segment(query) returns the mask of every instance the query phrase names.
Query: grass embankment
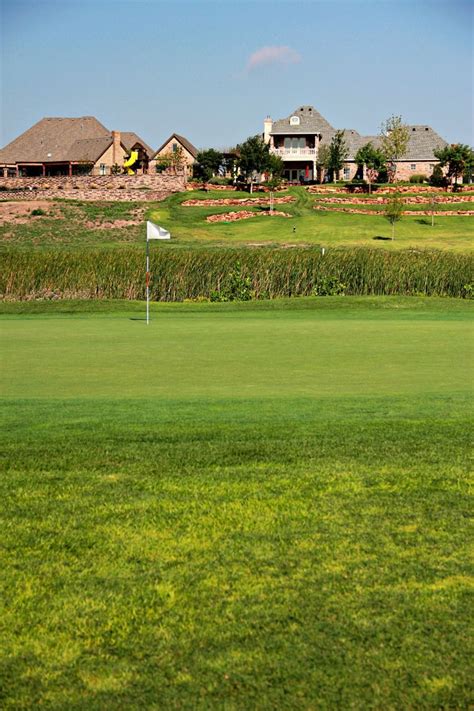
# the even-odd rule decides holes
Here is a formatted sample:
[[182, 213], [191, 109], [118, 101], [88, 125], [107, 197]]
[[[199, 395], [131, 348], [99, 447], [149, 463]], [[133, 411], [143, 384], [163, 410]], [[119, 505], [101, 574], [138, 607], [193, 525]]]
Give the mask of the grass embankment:
[[[175, 194], [161, 203], [89, 203], [73, 201], [60, 202], [56, 216], [32, 217], [27, 224], [10, 223], [0, 228], [0, 233], [3, 246], [73, 248], [95, 245], [113, 247], [142, 243], [145, 237], [144, 222], [147, 216], [172, 231], [173, 242], [165, 248], [212, 246], [275, 245], [370, 246], [392, 250], [407, 248], [422, 248], [464, 251], [472, 251], [472, 218], [455, 216], [447, 217], [437, 216], [433, 228], [429, 216], [406, 216], [396, 227], [396, 239], [392, 241], [379, 238], [390, 237], [391, 227], [381, 215], [357, 215], [314, 210], [322, 196], [310, 194], [303, 188], [292, 188], [287, 193], [278, 194], [294, 196], [295, 202], [275, 207], [289, 213], [292, 217], [257, 218], [235, 222], [210, 224], [205, 221], [207, 216], [245, 209], [259, 212], [266, 210], [266, 206], [209, 206], [183, 207], [182, 202], [192, 199], [250, 198], [248, 193], [220, 191], [200, 191]], [[116, 220], [128, 220], [129, 226], [114, 228], [107, 224]], [[141, 225], [134, 224], [138, 215], [144, 220]], [[344, 194], [348, 207], [352, 196]], [[407, 209], [418, 209], [416, 205], [407, 205]], [[467, 210], [473, 203], [463, 203]], [[457, 204], [455, 209], [463, 209], [463, 204]], [[254, 197], [261, 198], [263, 194], [257, 193]], [[427, 206], [419, 205], [420, 211]]]
[[466, 708], [473, 696], [470, 669], [470, 600], [467, 468], [472, 352], [469, 302], [443, 299], [352, 299], [347, 297], [238, 304], [153, 304], [151, 325], [144, 325], [142, 304], [96, 304], [99, 316], [86, 312], [91, 303], [4, 304], [1, 383], [5, 407], [0, 435], [4, 460], [0, 499], [2, 511], [2, 708], [11, 709], [41, 707], [101, 710], [105, 708], [268, 709]]
[[[345, 293], [351, 295], [443, 295], [461, 297], [472, 295], [473, 258], [468, 254], [405, 250], [394, 252], [371, 249], [328, 249], [324, 254], [317, 248], [285, 250], [269, 249], [250, 250], [246, 248], [235, 249], [166, 249], [160, 244], [151, 248], [152, 296], [153, 300], [178, 301], [188, 298], [268, 298]], [[145, 291], [143, 247], [117, 250], [6, 250], [1, 257], [3, 265], [0, 277], [0, 293], [6, 299], [43, 298], [118, 298], [143, 299]]]

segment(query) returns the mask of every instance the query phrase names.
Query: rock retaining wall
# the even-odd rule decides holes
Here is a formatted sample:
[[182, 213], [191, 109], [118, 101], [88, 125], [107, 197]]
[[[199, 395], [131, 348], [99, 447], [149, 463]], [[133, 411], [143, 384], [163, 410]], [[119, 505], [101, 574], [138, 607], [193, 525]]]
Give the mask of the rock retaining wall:
[[152, 201], [161, 200], [172, 193], [186, 190], [186, 178], [184, 173], [162, 173], [136, 176], [118, 175], [96, 176], [65, 176], [18, 178], [8, 178], [0, 177], [0, 199], [31, 200], [54, 198], [62, 198], [93, 201], [101, 200], [120, 201]]

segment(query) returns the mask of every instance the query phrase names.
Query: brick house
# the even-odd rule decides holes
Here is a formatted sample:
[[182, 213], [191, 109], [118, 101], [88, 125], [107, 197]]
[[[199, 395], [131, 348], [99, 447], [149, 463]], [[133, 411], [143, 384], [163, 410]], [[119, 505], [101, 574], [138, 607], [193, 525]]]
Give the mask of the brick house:
[[5, 176], [39, 176], [87, 174], [96, 175], [108, 175], [115, 164], [121, 167], [132, 151], [136, 151], [138, 157], [133, 166], [134, 171], [146, 172], [153, 151], [138, 135], [132, 132], [110, 131], [94, 117], [67, 118], [54, 117], [44, 118], [0, 150], [0, 172]]
[[169, 156], [181, 148], [186, 167], [189, 168], [195, 163], [198, 151], [194, 145], [187, 139], [179, 134], [173, 133], [157, 150], [153, 155], [150, 164], [151, 171], [159, 161], [160, 156], [163, 157]]
[[[291, 182], [311, 181], [319, 179], [317, 164], [318, 150], [325, 145], [329, 145], [336, 131], [322, 115], [312, 106], [305, 105], [298, 108], [286, 118], [274, 121], [269, 117], [265, 118], [263, 138], [269, 144], [271, 152], [280, 156], [285, 164], [284, 177]], [[407, 153], [397, 164], [396, 180], [408, 180], [410, 175], [417, 174], [431, 175], [434, 165], [438, 162], [433, 153], [435, 149], [444, 147], [447, 143], [430, 126], [414, 125], [408, 127], [410, 132]], [[359, 167], [355, 162], [355, 155], [359, 149], [370, 141], [376, 147], [380, 147], [381, 141], [380, 136], [363, 136], [353, 129], [345, 129], [344, 138], [349, 149], [349, 153], [340, 176], [345, 180], [352, 180], [358, 172]]]

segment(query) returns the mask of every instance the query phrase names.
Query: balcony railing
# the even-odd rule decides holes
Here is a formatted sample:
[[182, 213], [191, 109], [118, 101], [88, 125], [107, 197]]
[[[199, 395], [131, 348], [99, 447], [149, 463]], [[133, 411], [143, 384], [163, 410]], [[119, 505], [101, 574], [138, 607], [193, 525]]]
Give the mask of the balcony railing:
[[271, 152], [283, 158], [287, 157], [300, 156], [316, 156], [316, 149], [307, 147], [297, 147], [295, 148], [275, 148], [271, 149]]

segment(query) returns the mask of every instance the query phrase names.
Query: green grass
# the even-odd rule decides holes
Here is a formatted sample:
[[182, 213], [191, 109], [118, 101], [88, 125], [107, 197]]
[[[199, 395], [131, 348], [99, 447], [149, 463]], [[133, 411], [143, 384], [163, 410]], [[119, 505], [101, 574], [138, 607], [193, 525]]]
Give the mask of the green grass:
[[2, 709], [107, 709], [465, 709], [473, 698], [469, 662], [471, 572], [468, 565], [469, 507], [467, 480], [472, 374], [471, 305], [465, 301], [444, 299], [331, 298], [238, 304], [153, 304], [150, 327], [143, 322], [143, 304], [59, 302], [1, 305], [3, 423], [0, 436], [5, 471], [1, 479], [2, 555], [0, 634]]
[[[93, 245], [109, 248], [142, 243], [145, 237], [145, 217], [153, 219], [171, 231], [173, 239], [168, 248], [211, 246], [276, 245], [372, 246], [392, 250], [403, 248], [424, 248], [457, 251], [472, 251], [472, 218], [460, 216], [447, 217], [437, 216], [433, 228], [429, 217], [405, 216], [396, 227], [396, 238], [393, 242], [376, 239], [391, 234], [390, 224], [380, 215], [355, 215], [313, 210], [319, 196], [297, 187], [287, 191], [295, 197], [295, 202], [275, 207], [291, 214], [291, 217], [258, 218], [231, 223], [207, 223], [205, 218], [210, 215], [243, 209], [259, 212], [266, 208], [259, 206], [250, 208], [246, 206], [182, 207], [181, 202], [193, 198], [201, 199], [235, 197], [249, 198], [249, 193], [218, 191], [199, 191], [174, 194], [161, 203], [130, 203], [61, 201], [61, 211], [64, 219], [32, 218], [31, 223], [21, 225], [7, 224], [0, 228], [0, 240], [3, 247], [15, 246], [21, 248], [82, 248]], [[121, 229], [85, 227], [84, 223], [89, 219], [98, 223], [115, 219], [132, 219], [134, 211], [139, 208], [143, 210], [143, 225], [131, 225]], [[438, 205], [437, 209], [450, 210], [455, 208]], [[254, 197], [263, 197], [263, 193], [256, 193]], [[345, 194], [349, 206], [351, 197]], [[472, 204], [465, 203], [464, 208], [470, 208]], [[418, 209], [411, 204], [408, 209]], [[463, 209], [459, 203], [456, 209]]]

